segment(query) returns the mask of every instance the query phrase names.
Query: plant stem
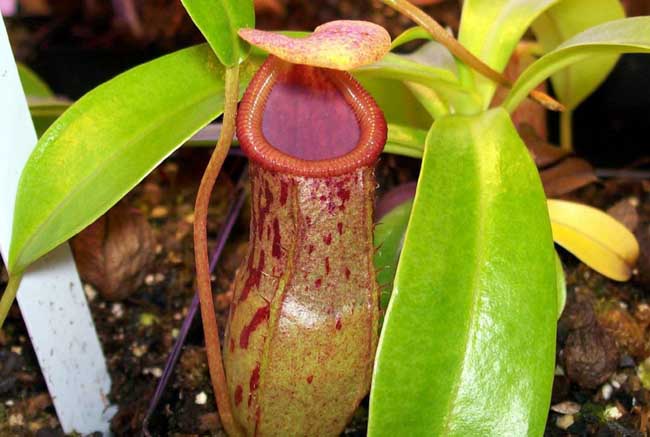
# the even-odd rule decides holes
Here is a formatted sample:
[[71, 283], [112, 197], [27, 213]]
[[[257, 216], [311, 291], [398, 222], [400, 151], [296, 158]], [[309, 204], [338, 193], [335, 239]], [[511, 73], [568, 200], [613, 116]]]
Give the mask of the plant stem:
[[560, 114], [560, 144], [562, 149], [573, 152], [573, 145], [572, 141], [573, 137], [572, 126], [572, 110], [566, 110]]
[[228, 435], [232, 437], [243, 435], [233, 418], [222, 359], [220, 343], [211, 287], [207, 242], [207, 214], [211, 193], [234, 136], [237, 105], [239, 90], [239, 65], [227, 67], [225, 73], [225, 102], [222, 131], [214, 151], [202, 178], [195, 203], [194, 244], [196, 271], [196, 281], [201, 307], [201, 313], [205, 339], [205, 344], [209, 370], [219, 413], [223, 427]]
[[[512, 82], [501, 73], [497, 72], [470, 52], [451, 35], [434, 19], [419, 8], [411, 3], [407, 0], [381, 0], [386, 4], [406, 16], [425, 29], [435, 40], [443, 45], [458, 59], [473, 69], [487, 78], [505, 87], [512, 88]], [[558, 102], [546, 94], [539, 91], [534, 91], [529, 94], [531, 98], [550, 110], [559, 111], [563, 110], [563, 106]]]
[[22, 279], [23, 274], [21, 273], [16, 274], [10, 274], [9, 281], [0, 301], [0, 328], [2, 327], [17, 293], [20, 284]]

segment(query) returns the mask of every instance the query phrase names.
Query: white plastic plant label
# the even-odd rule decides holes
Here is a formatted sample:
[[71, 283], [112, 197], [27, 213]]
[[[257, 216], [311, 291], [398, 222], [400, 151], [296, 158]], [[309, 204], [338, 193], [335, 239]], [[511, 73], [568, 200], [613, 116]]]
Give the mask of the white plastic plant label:
[[[111, 383], [104, 358], [87, 303], [68, 245], [64, 244], [36, 263], [25, 273], [17, 296], [17, 300], [57, 413], [64, 432], [86, 434], [99, 431], [109, 436], [109, 421], [115, 410], [109, 403], [107, 398]], [[3, 21], [0, 19], [0, 253], [6, 261], [9, 248], [16, 191], [21, 171], [37, 141], [35, 133]]]

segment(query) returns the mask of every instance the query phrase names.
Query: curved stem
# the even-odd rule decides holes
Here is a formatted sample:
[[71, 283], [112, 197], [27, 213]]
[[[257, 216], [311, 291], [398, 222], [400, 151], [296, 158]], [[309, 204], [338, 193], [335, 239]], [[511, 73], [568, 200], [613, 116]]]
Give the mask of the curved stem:
[[13, 302], [15, 298], [20, 284], [22, 279], [23, 274], [21, 273], [9, 275], [9, 281], [0, 301], [0, 328], [2, 327]]
[[[443, 45], [458, 59], [473, 69], [487, 78], [505, 87], [512, 88], [512, 82], [501, 73], [497, 72], [470, 52], [451, 35], [434, 19], [419, 8], [411, 3], [407, 0], [381, 0], [386, 4], [409, 18], [426, 30], [435, 40]], [[559, 111], [563, 110], [563, 106], [558, 102], [549, 96], [539, 91], [534, 91], [529, 94], [531, 98], [550, 110]]]
[[573, 143], [572, 120], [572, 111], [568, 110], [560, 113], [560, 144], [562, 149], [573, 152]]
[[239, 65], [232, 67], [227, 67], [225, 74], [225, 102], [222, 131], [214, 151], [202, 178], [195, 203], [194, 240], [194, 246], [196, 270], [196, 280], [201, 308], [201, 313], [205, 339], [205, 344], [209, 370], [219, 413], [223, 427], [229, 436], [239, 436], [243, 435], [233, 418], [222, 359], [219, 336], [212, 294], [208, 257], [207, 238], [207, 216], [209, 203], [212, 190], [227, 154], [234, 135], [238, 96], [239, 92]]

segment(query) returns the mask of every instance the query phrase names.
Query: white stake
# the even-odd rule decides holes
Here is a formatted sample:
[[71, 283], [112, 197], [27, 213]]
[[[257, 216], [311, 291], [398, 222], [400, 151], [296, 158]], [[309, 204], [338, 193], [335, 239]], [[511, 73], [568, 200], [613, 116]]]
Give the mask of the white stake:
[[[86, 434], [98, 431], [109, 436], [109, 421], [115, 411], [115, 407], [111, 407], [107, 399], [111, 384], [105, 361], [77, 272], [68, 245], [64, 244], [33, 265], [25, 274], [18, 292], [17, 299], [35, 351], [64, 433], [76, 432]], [[0, 19], [0, 253], [6, 261], [10, 243], [16, 190], [21, 172], [37, 140], [3, 21]]]

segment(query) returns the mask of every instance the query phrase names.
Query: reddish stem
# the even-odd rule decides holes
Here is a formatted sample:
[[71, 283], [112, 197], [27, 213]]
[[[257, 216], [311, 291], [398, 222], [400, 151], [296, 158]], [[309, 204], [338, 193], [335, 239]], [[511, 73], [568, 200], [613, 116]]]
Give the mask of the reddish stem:
[[232, 67], [227, 67], [225, 73], [225, 104], [222, 130], [217, 144], [202, 178], [195, 203], [194, 236], [194, 245], [196, 269], [196, 280], [200, 303], [209, 371], [223, 428], [230, 437], [244, 435], [233, 419], [223, 364], [218, 330], [211, 287], [207, 240], [207, 217], [210, 198], [216, 180], [227, 154], [234, 135], [239, 83], [239, 65]]

